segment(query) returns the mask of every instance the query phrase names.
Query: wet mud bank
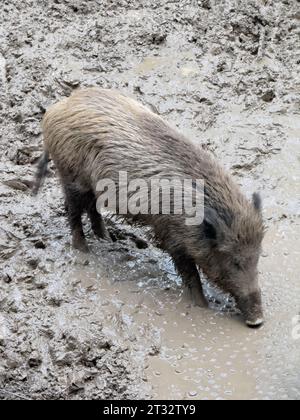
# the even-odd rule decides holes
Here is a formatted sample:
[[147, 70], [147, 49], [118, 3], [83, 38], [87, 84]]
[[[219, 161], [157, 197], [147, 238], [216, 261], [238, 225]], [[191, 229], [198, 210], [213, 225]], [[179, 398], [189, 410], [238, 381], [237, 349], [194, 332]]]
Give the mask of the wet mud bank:
[[[75, 0], [58, 0], [54, 2], [26, 0], [11, 2], [3, 0], [0, 13], [0, 384], [0, 399], [95, 399], [99, 398], [232, 399], [300, 399], [300, 342], [295, 333], [295, 321], [300, 311], [300, 282], [299, 233], [300, 153], [299, 2], [295, 0], [275, 1], [149, 1], [95, 0], [83, 3]], [[30, 193], [32, 178], [42, 146], [40, 122], [47, 107], [76, 88], [91, 85], [121, 89], [149, 106], [215, 155], [229, 168], [248, 195], [259, 189], [264, 199], [264, 215], [268, 229], [260, 266], [260, 274], [267, 324], [259, 331], [246, 330], [230, 298], [205, 284], [211, 309], [196, 309], [182, 291], [181, 284], [168, 257], [151, 245], [145, 232], [109, 219], [107, 223], [114, 240], [111, 244], [96, 240], [86, 224], [91, 252], [88, 256], [72, 251], [64, 209], [64, 201], [53, 165], [41, 195], [34, 199]]]

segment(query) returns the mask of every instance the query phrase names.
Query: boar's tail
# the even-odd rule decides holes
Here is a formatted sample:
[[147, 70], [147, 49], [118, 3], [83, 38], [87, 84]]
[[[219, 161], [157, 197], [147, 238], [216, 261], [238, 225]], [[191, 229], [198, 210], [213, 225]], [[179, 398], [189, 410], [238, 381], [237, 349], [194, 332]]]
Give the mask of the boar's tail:
[[37, 195], [44, 179], [46, 177], [48, 170], [48, 164], [50, 160], [50, 156], [48, 151], [45, 151], [41, 157], [38, 163], [37, 170], [32, 190], [33, 195]]

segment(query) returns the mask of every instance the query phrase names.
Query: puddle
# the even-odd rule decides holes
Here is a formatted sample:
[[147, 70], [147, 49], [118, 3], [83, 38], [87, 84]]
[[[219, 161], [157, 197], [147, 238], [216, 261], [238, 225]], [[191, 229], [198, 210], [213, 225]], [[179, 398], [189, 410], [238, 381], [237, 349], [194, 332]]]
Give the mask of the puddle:
[[[220, 312], [194, 307], [183, 293], [178, 282], [169, 278], [166, 286], [163, 279], [166, 273], [154, 265], [151, 273], [145, 257], [132, 259], [131, 271], [133, 280], [136, 272], [141, 279], [146, 268], [147, 276], [153, 281], [113, 281], [113, 278], [121, 278], [124, 267], [119, 266], [117, 260], [115, 266], [108, 268], [106, 277], [99, 265], [102, 256], [92, 257], [87, 268], [77, 269], [71, 273], [72, 283], [77, 282], [92, 298], [96, 317], [104, 318], [107, 331], [113, 333], [115, 339], [132, 346], [142, 359], [146, 357], [146, 375], [149, 382], [153, 387], [153, 397], [160, 399], [296, 399], [300, 398], [300, 381], [298, 368], [300, 363], [299, 341], [292, 340], [292, 320], [299, 311], [299, 287], [300, 254], [295, 249], [300, 249], [299, 237], [292, 228], [275, 226], [268, 232], [265, 242], [265, 251], [269, 256], [263, 258], [260, 266], [262, 287], [265, 302], [266, 324], [261, 330], [255, 331], [247, 329], [239, 317]], [[160, 254], [162, 266], [169, 271], [168, 260]], [[104, 267], [108, 264], [107, 257], [104, 257]], [[289, 287], [281, 287], [285, 283]]]

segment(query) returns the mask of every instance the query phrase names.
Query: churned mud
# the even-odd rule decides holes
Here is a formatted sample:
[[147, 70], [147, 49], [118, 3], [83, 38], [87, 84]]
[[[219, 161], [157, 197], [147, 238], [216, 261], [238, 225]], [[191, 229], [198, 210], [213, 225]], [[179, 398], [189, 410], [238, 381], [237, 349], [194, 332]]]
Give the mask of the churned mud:
[[[86, 2], [74, 0], [17, 0], [13, 2], [3, 0], [0, 12], [0, 309], [0, 399], [178, 398], [183, 399], [300, 399], [300, 331], [297, 317], [300, 311], [300, 231], [299, 226], [300, 164], [300, 43], [300, 5], [298, 0], [172, 0], [93, 0]], [[260, 270], [267, 324], [259, 331], [247, 330], [230, 298], [206, 285], [210, 310], [195, 308], [182, 292], [181, 284], [169, 259], [149, 243], [146, 233], [108, 219], [109, 228], [115, 241], [110, 244], [96, 240], [87, 228], [91, 254], [87, 256], [72, 251], [64, 210], [64, 202], [53, 167], [39, 197], [31, 197], [30, 190], [36, 162], [42, 150], [41, 119], [48, 106], [78, 88], [91, 85], [118, 88], [148, 105], [217, 156], [230, 169], [249, 196], [258, 189], [264, 198], [266, 224], [268, 228]]]

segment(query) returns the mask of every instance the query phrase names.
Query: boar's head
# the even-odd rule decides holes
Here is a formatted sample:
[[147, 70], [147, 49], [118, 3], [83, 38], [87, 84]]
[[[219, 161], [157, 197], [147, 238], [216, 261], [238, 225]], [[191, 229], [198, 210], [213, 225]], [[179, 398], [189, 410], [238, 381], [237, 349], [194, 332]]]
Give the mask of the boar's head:
[[231, 294], [235, 299], [238, 307], [241, 311], [248, 326], [254, 328], [261, 326], [264, 322], [263, 315], [261, 292], [258, 281], [258, 265], [261, 252], [262, 241], [264, 236], [264, 227], [261, 209], [261, 201], [258, 194], [254, 194], [252, 203], [242, 207], [233, 213], [206, 208], [204, 221], [202, 225], [202, 241], [204, 246], [205, 252], [197, 262], [207, 277], [224, 291]]

